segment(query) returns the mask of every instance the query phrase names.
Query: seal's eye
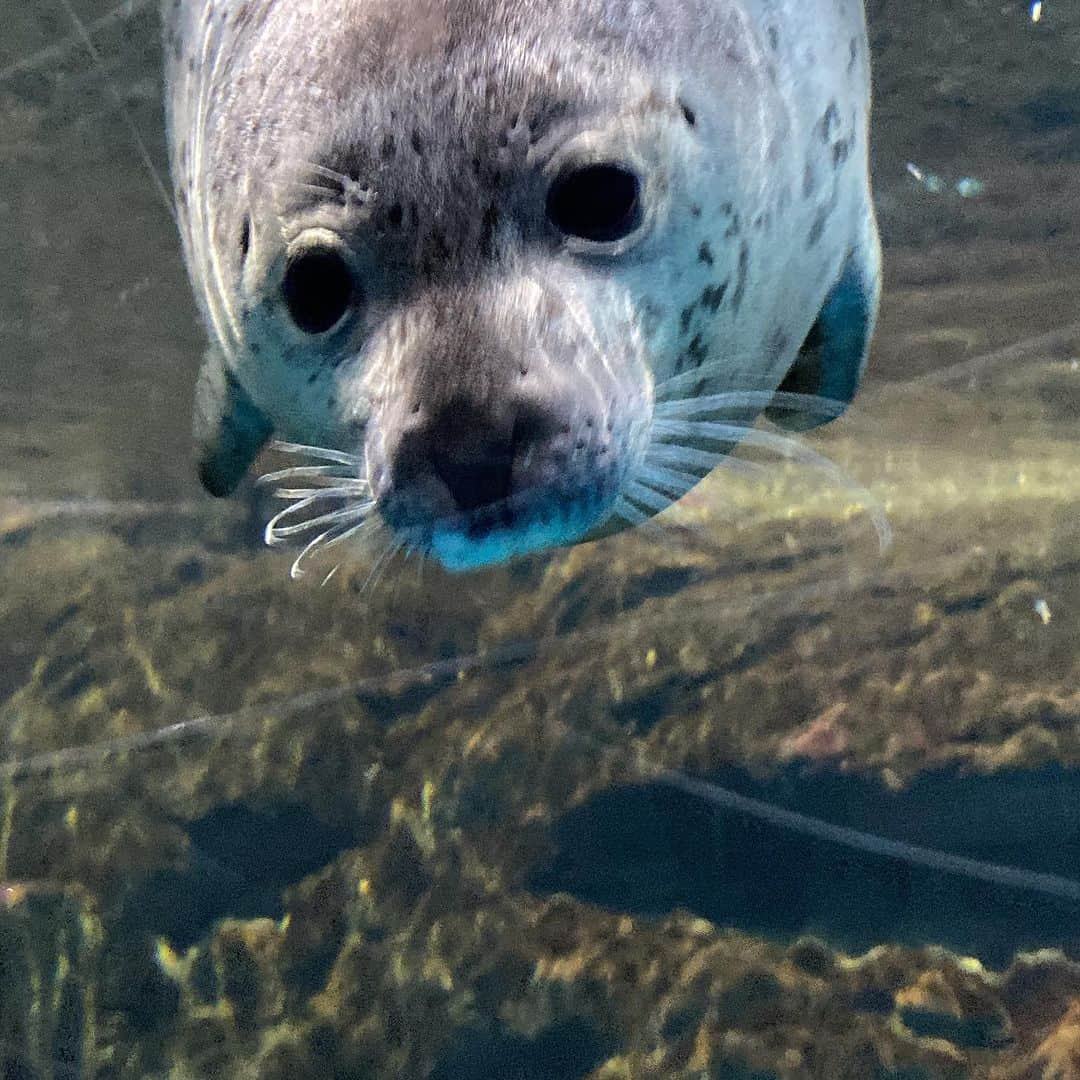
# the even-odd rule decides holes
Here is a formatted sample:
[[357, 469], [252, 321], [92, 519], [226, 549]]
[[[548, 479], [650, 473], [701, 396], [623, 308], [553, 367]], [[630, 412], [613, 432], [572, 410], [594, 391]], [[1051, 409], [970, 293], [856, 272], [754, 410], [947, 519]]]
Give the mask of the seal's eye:
[[312, 246], [296, 253], [288, 259], [282, 284], [282, 294], [291, 317], [297, 327], [305, 333], [313, 335], [324, 333], [336, 326], [356, 300], [357, 288], [351, 271], [340, 254], [329, 246]]
[[641, 224], [640, 185], [639, 178], [625, 167], [609, 163], [598, 163], [572, 169], [558, 176], [549, 190], [547, 198], [547, 214], [551, 222], [564, 234], [597, 243], [609, 243], [625, 238]]

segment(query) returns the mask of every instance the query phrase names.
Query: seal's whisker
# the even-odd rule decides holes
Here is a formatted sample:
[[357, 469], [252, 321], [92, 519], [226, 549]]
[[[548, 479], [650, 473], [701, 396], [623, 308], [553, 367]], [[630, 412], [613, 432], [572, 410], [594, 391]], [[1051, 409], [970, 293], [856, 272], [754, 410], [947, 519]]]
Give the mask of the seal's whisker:
[[335, 449], [283, 441], [273, 441], [270, 448], [281, 453], [294, 454], [304, 454], [314, 458], [336, 463], [354, 468], [358, 472], [363, 468], [364, 462], [362, 457]]
[[348, 184], [357, 183], [352, 177], [332, 169], [319, 163], [308, 161], [304, 161], [300, 163], [300, 167], [309, 171], [316, 175], [333, 181], [343, 188]]
[[292, 179], [288, 181], [288, 186], [295, 189], [306, 190], [325, 197], [329, 196], [342, 198], [347, 202], [365, 205], [376, 199], [376, 192], [360, 179], [339, 172], [317, 162], [301, 161], [296, 164], [296, 173], [298, 177], [308, 173], [328, 181], [335, 186], [331, 187], [321, 184], [307, 182], [301, 179]]
[[673, 443], [654, 443], [647, 448], [644, 460], [675, 465], [680, 465], [709, 472], [718, 466], [731, 460], [728, 455]]
[[671, 465], [680, 465], [702, 471], [702, 479], [708, 473], [718, 468], [748, 476], [759, 477], [766, 471], [763, 464], [743, 458], [736, 458], [725, 452], [717, 451], [708, 451], [675, 443], [653, 443], [648, 447], [643, 461]]
[[288, 519], [300, 516], [303, 511], [313, 506], [320, 500], [322, 493], [319, 492], [286, 507], [271, 517], [264, 529], [264, 539], [267, 544], [272, 546], [284, 538], [308, 530], [321, 524], [336, 520], [352, 520], [359, 514], [369, 514], [373, 506], [372, 502], [349, 503], [329, 513], [320, 515], [289, 525], [280, 524]]
[[883, 506], [867, 489], [860, 485], [833, 461], [795, 438], [775, 432], [733, 424], [710, 421], [658, 420], [653, 423], [654, 435], [705, 441], [721, 441], [759, 448], [800, 464], [817, 469], [843, 489], [856, 494], [865, 505], [883, 551], [891, 545], [892, 532]]
[[612, 512], [616, 516], [621, 517], [633, 526], [643, 526], [651, 522], [651, 516], [635, 506], [624, 497], [620, 497], [615, 503]]
[[730, 410], [770, 408], [809, 413], [819, 417], [836, 418], [843, 414], [847, 407], [844, 402], [820, 396], [779, 391], [772, 392], [747, 390], [661, 400], [654, 406], [654, 415], [666, 419], [685, 418]]
[[658, 513], [668, 509], [672, 504], [671, 498], [656, 491], [639, 480], [629, 480], [624, 485], [623, 492], [627, 498]]
[[277, 488], [272, 493], [275, 498], [293, 500], [316, 499], [323, 500], [336, 498], [345, 500], [358, 496], [368, 495], [368, 488], [364, 486], [346, 486], [342, 485], [334, 487], [286, 488]]
[[356, 535], [363, 531], [371, 528], [382, 521], [376, 514], [371, 514], [362, 521], [350, 527], [327, 541], [327, 547], [335, 546], [343, 543], [351, 539]]
[[358, 517], [365, 518], [371, 513], [371, 504], [361, 504], [356, 506], [348, 507], [294, 524], [284, 526], [276, 525], [273, 530], [268, 532], [267, 543], [273, 545], [293, 536], [299, 535], [325, 525], [341, 523], [347, 523], [352, 524]]
[[341, 563], [337, 563], [323, 579], [320, 587], [326, 587], [328, 584], [337, 573], [340, 568]]
[[671, 492], [675, 498], [679, 498], [702, 480], [702, 475], [689, 473], [659, 465], [649, 464], [645, 462], [634, 475], [634, 479], [640, 482], [648, 482], [654, 489]]
[[360, 596], [373, 591], [386, 568], [395, 556], [405, 544], [406, 540], [402, 537], [391, 537], [383, 551], [375, 561], [368, 575], [359, 591]]
[[340, 471], [345, 467], [339, 464], [329, 464], [327, 465], [315, 465], [295, 466], [266, 473], [257, 478], [256, 484], [261, 486], [287, 479], [305, 479], [316, 480], [324, 477], [329, 479], [360, 482], [367, 486], [367, 482], [360, 478]]

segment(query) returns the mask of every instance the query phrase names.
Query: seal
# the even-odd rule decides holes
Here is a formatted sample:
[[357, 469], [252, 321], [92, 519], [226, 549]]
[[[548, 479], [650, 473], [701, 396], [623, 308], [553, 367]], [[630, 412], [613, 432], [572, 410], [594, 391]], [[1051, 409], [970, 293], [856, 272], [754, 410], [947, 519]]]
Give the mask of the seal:
[[272, 435], [311, 446], [332, 463], [306, 471], [342, 474], [360, 505], [410, 545], [459, 570], [578, 540], [646, 518], [670, 504], [744, 439], [761, 411], [796, 430], [827, 420], [852, 399], [864, 368], [880, 292], [880, 253], [868, 175], [869, 70], [864, 11], [857, 0], [368, 0], [166, 0], [164, 7], [168, 128], [175, 196], [186, 264], [211, 343], [196, 389], [195, 432], [200, 477], [213, 494], [230, 493]]

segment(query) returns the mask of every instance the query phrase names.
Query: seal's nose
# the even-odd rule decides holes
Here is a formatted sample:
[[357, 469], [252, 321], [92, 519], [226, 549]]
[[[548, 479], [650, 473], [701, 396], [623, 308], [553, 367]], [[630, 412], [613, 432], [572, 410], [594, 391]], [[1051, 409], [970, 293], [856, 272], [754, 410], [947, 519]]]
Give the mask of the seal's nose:
[[550, 438], [555, 429], [554, 418], [524, 403], [497, 408], [481, 408], [467, 402], [451, 402], [441, 408], [403, 437], [394, 456], [392, 471], [394, 485], [400, 490], [414, 486], [425, 477], [437, 479], [446, 488], [457, 510], [469, 512], [504, 502], [514, 493], [515, 478], [528, 471], [529, 451]]
[[514, 427], [493, 424], [468, 412], [446, 409], [437, 419], [429, 442], [432, 466], [435, 473], [446, 485], [458, 509], [468, 511], [498, 503], [510, 496], [515, 452]]

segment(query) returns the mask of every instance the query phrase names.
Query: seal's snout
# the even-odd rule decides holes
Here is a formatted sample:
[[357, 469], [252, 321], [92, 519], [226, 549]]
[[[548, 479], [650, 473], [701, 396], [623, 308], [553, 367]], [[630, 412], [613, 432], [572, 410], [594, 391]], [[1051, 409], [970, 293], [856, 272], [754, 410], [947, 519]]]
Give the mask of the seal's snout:
[[519, 471], [534, 449], [554, 432], [554, 418], [535, 407], [521, 404], [500, 418], [462, 403], [452, 403], [437, 413], [425, 442], [431, 468], [446, 486], [457, 508], [463, 511], [472, 511], [507, 500], [513, 495], [515, 470]]
[[531, 463], [551, 452], [551, 441], [559, 429], [557, 417], [537, 404], [521, 402], [501, 407], [480, 407], [463, 400], [452, 400], [418, 423], [402, 436], [391, 463], [391, 478], [394, 489], [403, 494], [411, 492], [415, 510], [419, 492], [431, 506], [424, 508], [429, 512], [452, 504], [452, 510], [467, 514], [510, 502], [511, 498], [536, 482]]
[[611, 432], [573, 402], [552, 397], [551, 401], [504, 393], [491, 395], [444, 397], [437, 405], [416, 410], [395, 430], [388, 417], [377, 418], [368, 430], [369, 464], [383, 462], [374, 469], [374, 494], [384, 520], [409, 543], [430, 551], [450, 569], [463, 569], [505, 560], [508, 556], [567, 542], [582, 535], [613, 500], [619, 483], [611, 462]]

